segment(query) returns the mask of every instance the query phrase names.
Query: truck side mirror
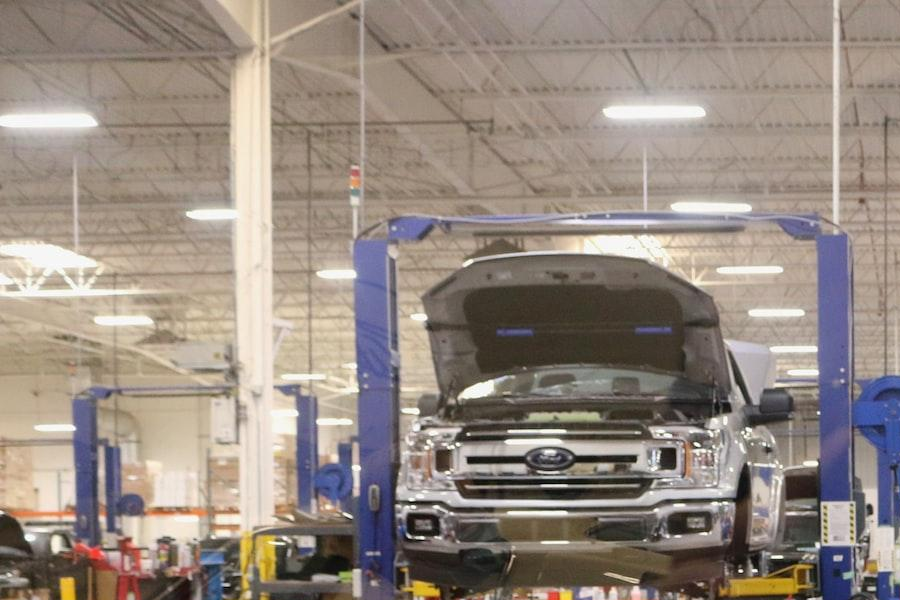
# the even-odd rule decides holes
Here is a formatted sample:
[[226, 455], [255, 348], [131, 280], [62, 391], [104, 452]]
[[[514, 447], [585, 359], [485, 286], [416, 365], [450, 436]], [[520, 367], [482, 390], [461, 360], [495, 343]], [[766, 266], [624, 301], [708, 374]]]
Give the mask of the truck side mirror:
[[787, 390], [778, 388], [769, 388], [762, 391], [758, 405], [749, 405], [745, 407], [745, 413], [750, 426], [786, 421], [791, 419], [794, 407], [794, 401], [792, 396]]
[[441, 401], [440, 395], [435, 393], [425, 393], [420, 396], [417, 402], [417, 406], [419, 410], [419, 417], [425, 417], [436, 415], [440, 407]]

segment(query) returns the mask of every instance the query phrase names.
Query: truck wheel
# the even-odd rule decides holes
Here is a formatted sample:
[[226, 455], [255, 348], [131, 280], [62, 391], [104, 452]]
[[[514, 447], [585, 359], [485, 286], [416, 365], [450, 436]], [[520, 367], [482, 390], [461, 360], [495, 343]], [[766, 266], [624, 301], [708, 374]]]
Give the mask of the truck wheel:
[[732, 540], [729, 552], [730, 558], [737, 564], [745, 563], [750, 553], [749, 546], [749, 538], [752, 508], [749, 475], [745, 469], [739, 481], [736, 500], [734, 528]]

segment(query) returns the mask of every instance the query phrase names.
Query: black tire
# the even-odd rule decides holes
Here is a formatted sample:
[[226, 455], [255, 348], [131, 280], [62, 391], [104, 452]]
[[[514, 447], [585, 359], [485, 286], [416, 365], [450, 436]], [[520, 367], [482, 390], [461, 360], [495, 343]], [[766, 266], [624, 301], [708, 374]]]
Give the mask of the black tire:
[[745, 469], [742, 473], [739, 481], [736, 499], [734, 529], [731, 545], [728, 553], [731, 560], [737, 564], [745, 563], [750, 554], [749, 539], [752, 506], [749, 474]]

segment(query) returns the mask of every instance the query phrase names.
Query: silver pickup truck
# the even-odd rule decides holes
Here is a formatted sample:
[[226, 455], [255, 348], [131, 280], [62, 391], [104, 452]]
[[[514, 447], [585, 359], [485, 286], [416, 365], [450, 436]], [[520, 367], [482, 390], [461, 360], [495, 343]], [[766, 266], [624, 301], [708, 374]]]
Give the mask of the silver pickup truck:
[[644, 584], [670, 590], [721, 575], [722, 565], [743, 563], [777, 542], [783, 502], [783, 476], [775, 442], [764, 424], [789, 418], [793, 401], [786, 392], [749, 384], [721, 334], [717, 309], [711, 296], [660, 267], [636, 258], [528, 252], [473, 261], [428, 291], [423, 298], [440, 395], [420, 400], [420, 414], [409, 433], [398, 479], [396, 512], [399, 542], [413, 578], [473, 591], [511, 585], [599, 585]]

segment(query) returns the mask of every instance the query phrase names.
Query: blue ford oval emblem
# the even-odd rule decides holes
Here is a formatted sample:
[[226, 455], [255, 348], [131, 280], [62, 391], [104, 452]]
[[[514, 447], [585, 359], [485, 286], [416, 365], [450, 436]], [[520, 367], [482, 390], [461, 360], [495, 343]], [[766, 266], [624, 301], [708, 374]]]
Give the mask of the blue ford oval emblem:
[[533, 449], [525, 455], [525, 464], [536, 471], [561, 471], [569, 468], [575, 463], [576, 459], [575, 454], [565, 448], [546, 447]]

